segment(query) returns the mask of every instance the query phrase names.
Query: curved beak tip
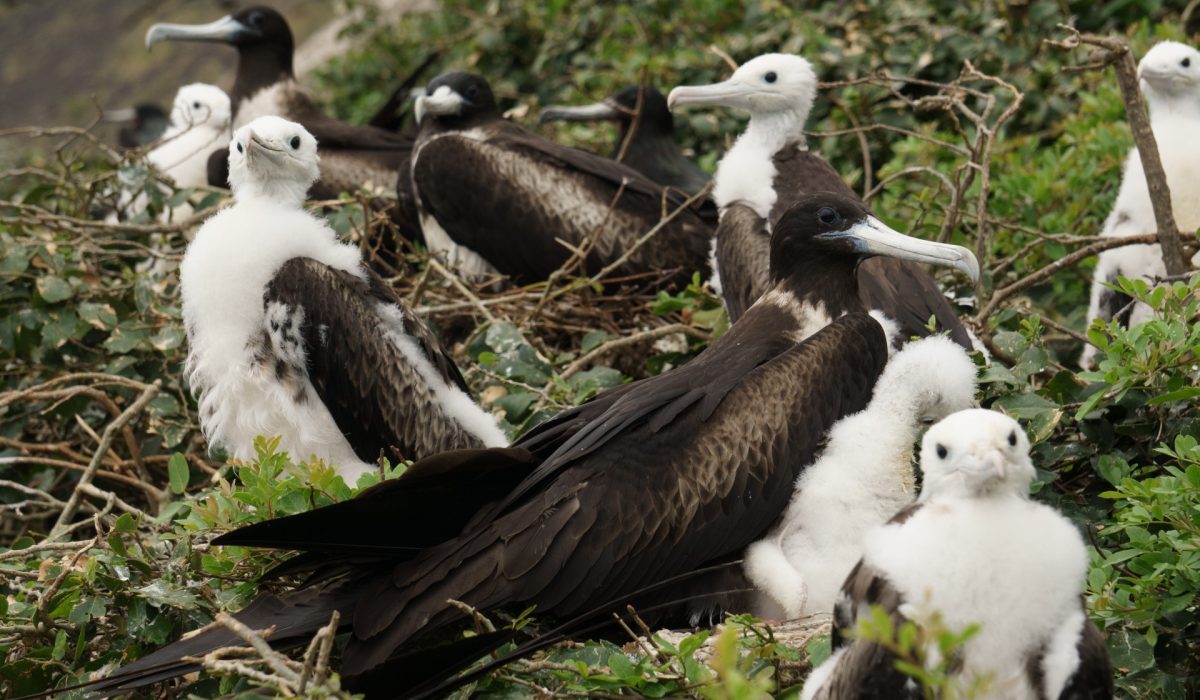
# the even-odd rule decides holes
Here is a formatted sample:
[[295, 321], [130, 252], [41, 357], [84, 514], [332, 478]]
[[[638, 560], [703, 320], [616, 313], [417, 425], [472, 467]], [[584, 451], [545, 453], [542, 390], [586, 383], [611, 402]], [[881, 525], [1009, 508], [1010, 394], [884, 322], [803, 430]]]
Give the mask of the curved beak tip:
[[971, 279], [972, 284], [978, 284], [980, 280], [981, 274], [980, 266], [976, 257], [970, 250], [963, 248], [964, 255], [961, 266], [958, 268]]

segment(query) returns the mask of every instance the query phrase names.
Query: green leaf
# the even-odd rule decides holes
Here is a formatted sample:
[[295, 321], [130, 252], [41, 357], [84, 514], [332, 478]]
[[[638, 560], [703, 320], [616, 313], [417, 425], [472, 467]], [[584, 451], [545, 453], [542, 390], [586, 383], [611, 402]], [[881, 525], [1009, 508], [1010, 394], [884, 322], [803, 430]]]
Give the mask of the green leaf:
[[633, 664], [624, 653], [612, 653], [608, 659], [608, 666], [613, 675], [627, 682], [639, 678], [641, 674], [635, 672]]
[[179, 346], [182, 342], [185, 336], [183, 328], [179, 326], [165, 326], [150, 340], [150, 344], [157, 350], [164, 352], [171, 350]]
[[505, 419], [511, 423], [522, 420], [526, 415], [529, 408], [538, 398], [537, 394], [526, 391], [513, 391], [496, 400], [494, 404], [505, 411]]
[[74, 290], [68, 281], [53, 275], [48, 275], [38, 279], [37, 284], [37, 290], [40, 297], [48, 303], [57, 303], [70, 298], [74, 295]]
[[581, 340], [581, 353], [585, 354], [594, 350], [612, 337], [606, 332], [597, 330], [586, 333]]
[[1153, 667], [1155, 663], [1153, 648], [1140, 633], [1126, 627], [1122, 627], [1115, 630], [1109, 630], [1106, 636], [1106, 642], [1112, 663], [1120, 671], [1126, 674]]
[[832, 640], [830, 635], [820, 635], [809, 640], [805, 647], [805, 651], [808, 655], [812, 667], [815, 668], [826, 661], [832, 653]]
[[122, 354], [131, 352], [143, 341], [147, 339], [146, 331], [133, 328], [131, 322], [122, 322], [112, 333], [104, 343], [105, 348], [115, 353]]
[[62, 660], [65, 654], [68, 638], [65, 630], [59, 629], [56, 634], [51, 653], [51, 657], [57, 660]]
[[1200, 387], [1186, 387], [1161, 394], [1147, 401], [1147, 405], [1156, 405], [1166, 403], [1182, 401], [1188, 401], [1200, 397]]
[[174, 587], [165, 580], [160, 579], [135, 590], [153, 605], [160, 607], [169, 607], [190, 610], [196, 608], [199, 601], [195, 594], [188, 590]]
[[176, 452], [167, 463], [167, 474], [171, 482], [171, 493], [180, 494], [187, 490], [188, 481], [191, 481], [191, 471], [188, 467], [187, 458], [181, 454]]

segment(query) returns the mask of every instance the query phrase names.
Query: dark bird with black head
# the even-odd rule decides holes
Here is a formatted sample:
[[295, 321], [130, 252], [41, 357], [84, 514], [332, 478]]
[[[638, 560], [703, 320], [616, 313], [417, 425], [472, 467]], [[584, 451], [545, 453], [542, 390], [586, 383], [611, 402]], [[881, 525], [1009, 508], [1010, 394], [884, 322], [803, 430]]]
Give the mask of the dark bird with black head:
[[691, 195], [701, 191], [711, 180], [710, 176], [682, 153], [675, 139], [674, 119], [667, 105], [667, 99], [659, 90], [650, 86], [630, 86], [598, 103], [581, 106], [554, 105], [540, 110], [539, 123], [555, 121], [613, 121], [618, 127], [618, 136], [609, 156], [632, 167], [661, 185], [673, 187]]
[[[294, 39], [288, 23], [280, 13], [268, 7], [255, 6], [206, 24], [197, 25], [158, 23], [150, 26], [145, 39], [147, 48], [164, 41], [191, 41], [225, 43], [238, 51], [238, 63], [231, 93], [235, 130], [261, 116], [279, 116], [302, 125], [318, 140], [321, 163], [321, 178], [308, 193], [311, 199], [334, 199], [342, 192], [367, 187], [397, 192], [400, 196], [392, 209], [392, 217], [408, 236], [419, 236], [419, 228], [406, 181], [412, 145], [412, 136], [374, 127], [348, 124], [327, 115], [296, 80], [293, 65]], [[211, 154], [208, 170], [211, 178], [228, 178], [227, 153], [222, 149]], [[209, 184], [224, 187], [228, 181], [221, 179]]]
[[[946, 264], [976, 276], [978, 267], [966, 249], [908, 238], [879, 224], [856, 200], [819, 193], [801, 198], [779, 221], [771, 252], [773, 286], [729, 331], [689, 364], [661, 375], [611, 389], [533, 429], [512, 448], [444, 453], [417, 463], [399, 479], [383, 483], [346, 503], [233, 531], [215, 543], [300, 550], [306, 553], [283, 566], [287, 574], [308, 573], [305, 584], [278, 596], [264, 594], [240, 616], [252, 627], [276, 626], [275, 644], [299, 644], [337, 609], [351, 637], [343, 654], [342, 676], [367, 675], [433, 632], [469, 621], [449, 598], [483, 610], [536, 608], [540, 617], [562, 619], [632, 595], [644, 588], [737, 556], [775, 522], [789, 501], [798, 472], [813, 461], [827, 429], [842, 416], [863, 409], [889, 354], [880, 325], [858, 306], [854, 270], [862, 259], [883, 254]], [[232, 641], [222, 632], [207, 632], [157, 651], [102, 682], [107, 691], [132, 688], [187, 670], [182, 658]], [[413, 693], [413, 679], [394, 676], [388, 696]], [[420, 680], [451, 677], [456, 668], [421, 670]], [[713, 603], [700, 597], [682, 613], [691, 614]], [[442, 504], [431, 517], [429, 503]]]
[[590, 275], [625, 258], [614, 272], [620, 275], [658, 275], [668, 283], [686, 284], [695, 272], [708, 270], [707, 252], [712, 230], [692, 208], [684, 208], [641, 246], [637, 240], [655, 228], [665, 214], [685, 205], [686, 197], [611, 159], [550, 142], [501, 117], [494, 94], [483, 76], [455, 71], [434, 79], [415, 105], [420, 126], [412, 160], [412, 180], [425, 237], [431, 251], [446, 256], [450, 263], [473, 278], [501, 273], [521, 285], [545, 280], [572, 257], [572, 251], [590, 242], [583, 268]]

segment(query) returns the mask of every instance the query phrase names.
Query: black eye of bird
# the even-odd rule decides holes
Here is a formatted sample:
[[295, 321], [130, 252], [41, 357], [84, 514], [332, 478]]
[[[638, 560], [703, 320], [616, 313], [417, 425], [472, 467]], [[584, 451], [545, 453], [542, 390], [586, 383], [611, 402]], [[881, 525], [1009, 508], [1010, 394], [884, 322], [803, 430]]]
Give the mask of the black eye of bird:
[[243, 152], [243, 147], [242, 145], [239, 141], [236, 145], [236, 147], [238, 152], [241, 153]]
[[833, 207], [823, 207], [818, 210], [817, 215], [818, 218], [821, 223], [827, 225], [836, 225], [842, 221], [841, 215]]
[[1017, 444], [1017, 436], [1015, 431], [1011, 431], [1008, 437], [1008, 445], [1015, 447]]
[[1185, 68], [1190, 66], [1190, 57], [1185, 57], [1187, 58], [1182, 59], [1181, 64]]
[[773, 70], [765, 74], [764, 79], [767, 83], [774, 83], [777, 79], [777, 75]]
[[254, 12], [249, 15], [248, 20], [249, 24], [253, 26], [257, 26], [261, 24], [263, 17], [262, 12]]
[[192, 107], [197, 110], [201, 108], [201, 104], [198, 102], [193, 102]]
[[298, 136], [293, 136], [289, 143], [290, 143], [291, 148], [296, 149], [300, 148], [301, 141], [300, 137]]
[[943, 459], [947, 456], [948, 452], [947, 448], [941, 444], [937, 444], [936, 447], [937, 456], [942, 459]]

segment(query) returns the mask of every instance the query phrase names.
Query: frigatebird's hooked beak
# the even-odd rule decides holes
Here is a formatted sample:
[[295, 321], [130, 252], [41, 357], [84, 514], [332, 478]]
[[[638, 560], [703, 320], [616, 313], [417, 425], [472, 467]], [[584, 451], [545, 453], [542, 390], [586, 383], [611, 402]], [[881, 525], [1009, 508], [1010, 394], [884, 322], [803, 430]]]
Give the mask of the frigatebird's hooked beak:
[[682, 86], [671, 89], [667, 99], [668, 110], [674, 111], [677, 106], [742, 106], [743, 101], [759, 93], [760, 89], [735, 77], [715, 84], [696, 86]]
[[966, 248], [956, 245], [932, 242], [906, 235], [892, 229], [875, 217], [868, 216], [844, 230], [819, 234], [815, 238], [827, 240], [845, 240], [850, 242], [855, 252], [863, 256], [883, 256], [911, 260], [956, 269], [968, 276], [974, 285], [978, 283], [980, 275], [979, 265], [974, 254]]
[[553, 105], [542, 109], [539, 114], [539, 123], [543, 124], [553, 121], [594, 121], [618, 119], [625, 113], [604, 100], [590, 105], [578, 106]]
[[461, 115], [464, 105], [468, 103], [462, 96], [447, 85], [440, 85], [433, 93], [420, 96], [416, 98], [414, 106], [414, 114], [417, 122], [421, 123], [426, 114], [436, 116]]
[[156, 23], [148, 29], [145, 39], [147, 49], [162, 41], [174, 40], [187, 41], [204, 41], [232, 43], [244, 37], [261, 35], [257, 30], [242, 23], [229, 14], [210, 23], [193, 25], [189, 24]]

